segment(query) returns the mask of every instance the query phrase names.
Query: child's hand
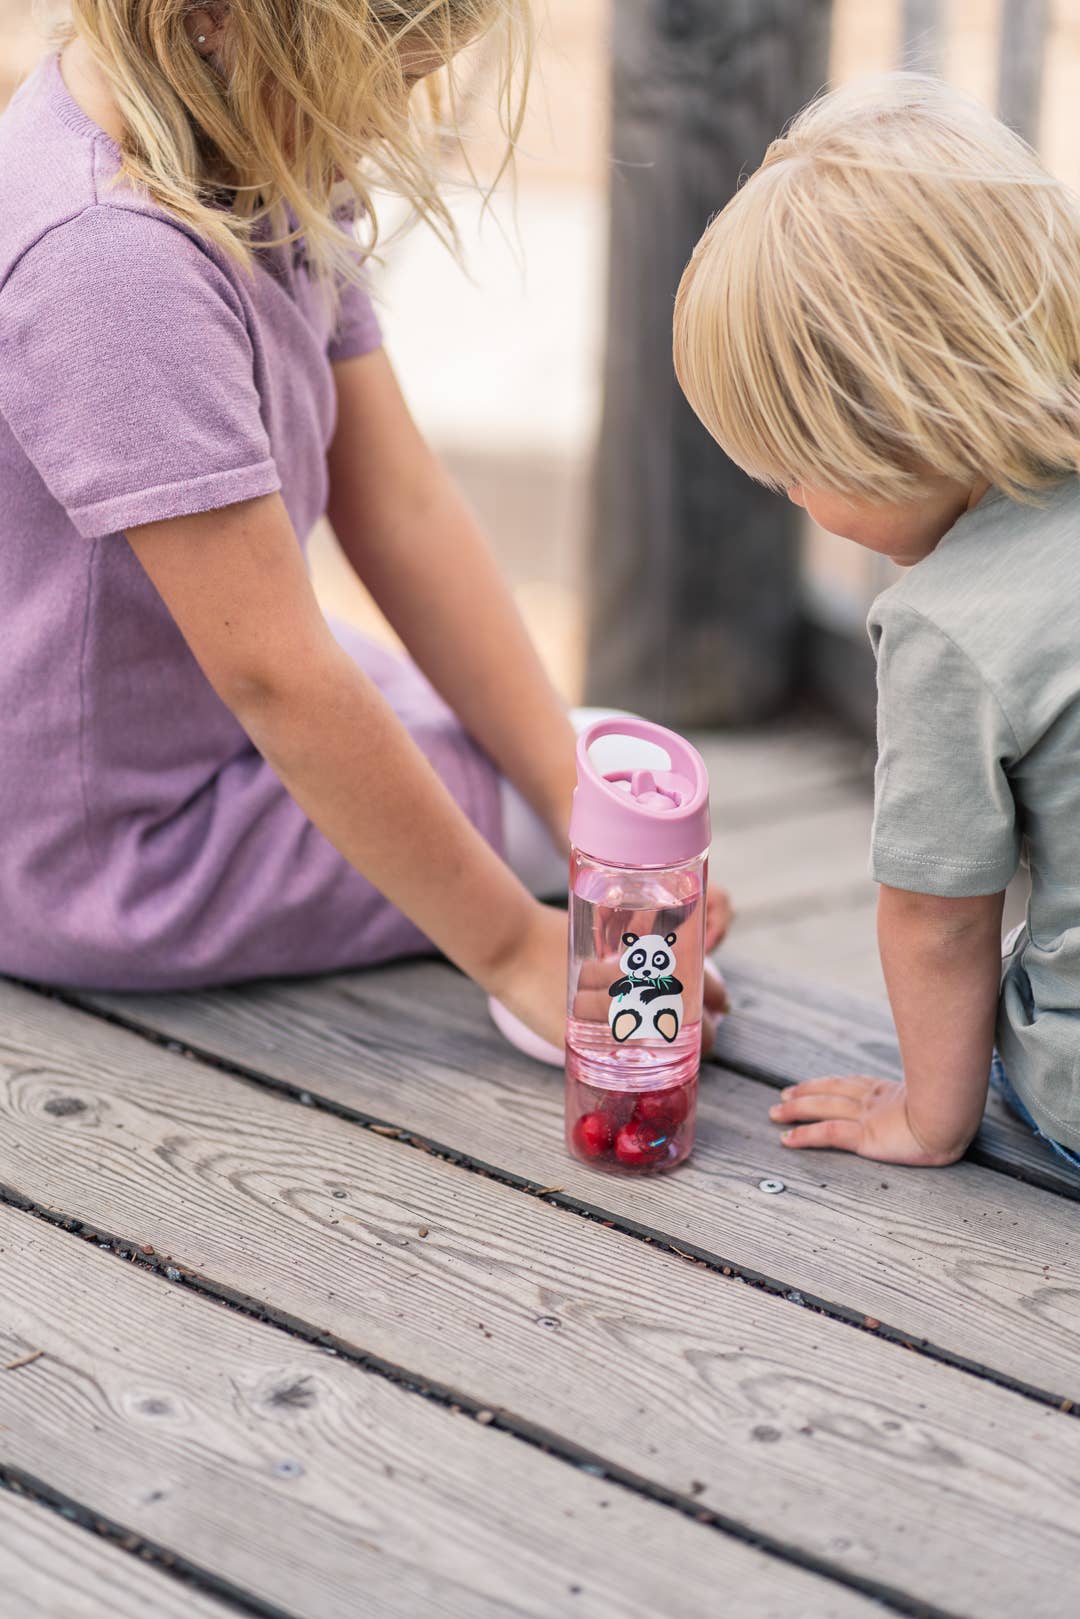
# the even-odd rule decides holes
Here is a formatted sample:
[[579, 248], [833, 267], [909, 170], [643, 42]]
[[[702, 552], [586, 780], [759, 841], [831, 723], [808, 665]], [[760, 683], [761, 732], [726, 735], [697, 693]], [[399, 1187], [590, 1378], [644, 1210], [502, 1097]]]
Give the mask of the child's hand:
[[704, 968], [703, 1016], [702, 1044], [704, 1053], [711, 1049], [715, 1039], [717, 1018], [726, 1015], [731, 1009], [730, 999], [725, 981], [711, 962], [705, 961]]
[[734, 914], [729, 894], [724, 889], [710, 885], [706, 897], [706, 930], [705, 947], [707, 952], [714, 950], [725, 937], [730, 926]]
[[484, 985], [505, 1007], [544, 1040], [561, 1049], [564, 1045], [568, 964], [567, 918], [565, 911], [535, 901], [531, 909], [530, 925], [522, 935], [512, 956], [499, 966], [497, 978]]
[[[566, 1007], [567, 961], [567, 913], [538, 902], [533, 906], [531, 926], [520, 940], [514, 955], [501, 965], [496, 979], [484, 985], [504, 1006], [550, 1044], [560, 1047], [564, 1044]], [[612, 963], [597, 961], [583, 964], [574, 1007], [574, 1016], [606, 1024], [610, 1002], [608, 991], [612, 978]], [[705, 962], [702, 1028], [702, 1049], [707, 1053], [715, 1040], [717, 1015], [730, 1010], [726, 985], [711, 963]]]
[[786, 1147], [831, 1147], [885, 1162], [922, 1166], [937, 1166], [952, 1163], [962, 1156], [967, 1144], [938, 1152], [918, 1139], [909, 1120], [905, 1086], [901, 1083], [861, 1075], [813, 1079], [784, 1089], [780, 1101], [769, 1109], [771, 1119], [785, 1124], [799, 1120], [814, 1120], [786, 1130], [780, 1138]]

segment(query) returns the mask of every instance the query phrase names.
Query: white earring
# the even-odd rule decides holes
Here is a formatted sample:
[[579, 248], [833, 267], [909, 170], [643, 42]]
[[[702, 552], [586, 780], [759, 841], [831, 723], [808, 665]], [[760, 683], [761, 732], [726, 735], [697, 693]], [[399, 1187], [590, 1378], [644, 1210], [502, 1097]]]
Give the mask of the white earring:
[[196, 41], [198, 45], [205, 45], [206, 41], [206, 35], [198, 35]]

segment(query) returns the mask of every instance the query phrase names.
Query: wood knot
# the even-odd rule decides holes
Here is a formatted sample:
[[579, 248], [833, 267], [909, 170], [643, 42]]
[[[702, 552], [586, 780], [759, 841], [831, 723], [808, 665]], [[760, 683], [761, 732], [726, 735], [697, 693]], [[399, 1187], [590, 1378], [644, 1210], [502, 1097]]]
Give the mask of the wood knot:
[[150, 1415], [172, 1415], [172, 1407], [170, 1402], [166, 1399], [158, 1397], [149, 1397], [139, 1401], [138, 1408], [142, 1413]]
[[43, 1103], [43, 1111], [51, 1116], [60, 1118], [76, 1115], [88, 1110], [88, 1103], [76, 1097], [63, 1095], [51, 1097]]
[[315, 1389], [311, 1385], [311, 1377], [303, 1376], [272, 1390], [269, 1396], [269, 1403], [274, 1406], [290, 1408], [309, 1408], [315, 1404], [317, 1397]]

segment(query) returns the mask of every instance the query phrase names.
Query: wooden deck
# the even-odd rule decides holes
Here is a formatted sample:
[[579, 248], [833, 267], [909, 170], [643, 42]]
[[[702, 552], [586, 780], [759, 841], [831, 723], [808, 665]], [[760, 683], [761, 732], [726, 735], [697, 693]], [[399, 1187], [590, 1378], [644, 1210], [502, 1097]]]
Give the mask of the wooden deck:
[[57, 996], [0, 983], [0, 1614], [3, 1619], [157, 1619], [564, 1616], [861, 1619], [883, 1613], [1050, 1619], [1073, 1615], [1080, 1534], [1080, 1282], [1076, 1184], [1007, 1117], [990, 1119], [969, 1161], [948, 1171], [904, 1171], [834, 1154], [785, 1154], [765, 1113], [774, 1084], [824, 1068], [896, 1068], [888, 1021], [880, 1005], [755, 970], [731, 969], [736, 1008], [703, 1081], [698, 1149], [681, 1172], [634, 1182], [572, 1165], [560, 1146], [561, 1077], [509, 1051], [488, 1026], [480, 993], [442, 963], [419, 963], [384, 971], [178, 997]]

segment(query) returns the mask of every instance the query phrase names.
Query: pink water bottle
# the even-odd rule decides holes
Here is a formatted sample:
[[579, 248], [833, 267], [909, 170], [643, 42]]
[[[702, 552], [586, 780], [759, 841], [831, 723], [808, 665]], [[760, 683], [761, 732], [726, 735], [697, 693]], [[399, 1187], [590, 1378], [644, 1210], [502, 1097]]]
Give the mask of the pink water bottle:
[[[699, 753], [677, 734], [649, 722], [630, 717], [601, 719], [580, 736], [577, 749], [578, 777], [571, 818], [569, 997], [566, 1042], [566, 1138], [570, 1153], [595, 1167], [623, 1172], [652, 1172], [673, 1167], [689, 1156], [694, 1136], [702, 1019], [707, 863], [710, 835], [708, 776]], [[625, 764], [618, 765], [619, 743], [608, 740], [604, 751], [616, 766], [600, 773], [589, 752], [601, 738], [628, 739]], [[635, 740], [649, 742], [667, 758], [667, 766], [642, 767]]]

